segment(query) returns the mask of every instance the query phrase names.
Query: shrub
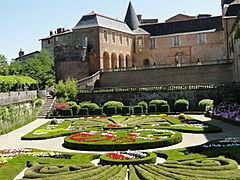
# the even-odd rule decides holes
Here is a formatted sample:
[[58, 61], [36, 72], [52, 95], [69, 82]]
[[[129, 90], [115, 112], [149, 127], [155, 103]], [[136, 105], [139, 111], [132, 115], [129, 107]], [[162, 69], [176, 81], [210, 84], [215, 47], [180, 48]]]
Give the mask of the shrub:
[[38, 100], [34, 101], [34, 107], [39, 107], [43, 105], [44, 101], [43, 99], [36, 99]]
[[115, 107], [108, 107], [106, 110], [106, 114], [109, 115], [116, 115], [117, 113], [117, 108]]
[[87, 108], [89, 112], [88, 111], [89, 115], [93, 115], [94, 111], [94, 109], [99, 108], [99, 106], [95, 103], [88, 102], [84, 102], [80, 104], [81, 108]]
[[143, 108], [143, 113], [147, 113], [148, 106], [147, 102], [143, 101], [142, 101], [138, 103], [138, 106], [142, 106]]
[[141, 106], [134, 106], [134, 114], [143, 114], [143, 107]]
[[103, 106], [103, 110], [105, 114], [107, 109], [109, 107], [113, 107], [120, 108], [124, 107], [123, 103], [118, 101], [110, 101], [106, 102]]
[[94, 111], [94, 113], [92, 114], [97, 115], [103, 115], [103, 109], [101, 108], [95, 108]]
[[170, 106], [168, 105], [162, 105], [161, 110], [162, 108], [162, 112], [170, 112]]
[[79, 107], [76, 103], [76, 106], [75, 104], [70, 107], [72, 109], [73, 115], [78, 115], [79, 113], [80, 105]]
[[58, 103], [54, 104], [53, 108], [57, 110], [68, 109], [69, 107], [69, 105], [65, 103]]
[[150, 104], [148, 109], [149, 113], [156, 113], [157, 111], [157, 106], [154, 104], [151, 105]]
[[210, 99], [204, 99], [200, 101], [198, 105], [199, 110], [201, 111], [205, 111], [207, 106], [213, 105], [214, 101]]
[[66, 82], [65, 83], [65, 87], [67, 95], [68, 98], [73, 101], [74, 99], [75, 101], [78, 91], [78, 89], [76, 80], [72, 78], [67, 78]]
[[58, 121], [56, 119], [52, 119], [54, 120], [51, 120], [50, 125], [58, 125]]
[[89, 110], [86, 108], [83, 108], [79, 109], [79, 115], [84, 116], [88, 116], [89, 114]]
[[55, 91], [56, 89], [56, 94], [57, 98], [66, 98], [67, 97], [67, 93], [65, 85], [61, 79], [56, 86]]
[[59, 115], [62, 116], [73, 116], [73, 114], [72, 109], [63, 109], [59, 111]]
[[188, 110], [189, 108], [189, 102], [187, 100], [183, 99], [180, 99], [176, 101], [174, 105], [176, 113], [177, 112], [183, 112]]
[[125, 115], [129, 115], [130, 113], [130, 108], [132, 107], [128, 106], [124, 106], [123, 108], [122, 106], [122, 114]]
[[151, 101], [150, 101], [149, 105], [151, 105], [155, 104], [157, 108], [157, 112], [163, 112], [161, 107], [163, 106], [161, 105], [166, 105], [169, 103], [167, 101], [163, 100], [153, 100]]
[[77, 105], [77, 103], [73, 101], [69, 101], [71, 102], [67, 102], [67, 103], [70, 107], [74, 105]]

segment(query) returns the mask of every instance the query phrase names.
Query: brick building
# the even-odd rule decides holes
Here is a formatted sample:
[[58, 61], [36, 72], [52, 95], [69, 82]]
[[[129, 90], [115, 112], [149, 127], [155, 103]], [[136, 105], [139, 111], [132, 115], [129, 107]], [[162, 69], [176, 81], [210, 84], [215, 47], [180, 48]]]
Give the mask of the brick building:
[[[207, 14], [200, 14], [196, 16], [190, 16], [182, 14], [176, 15], [159, 24], [157, 19], [142, 19], [142, 15], [137, 15], [130, 1], [124, 21], [120, 21], [94, 12], [84, 15], [74, 28], [71, 30], [58, 29], [56, 33], [50, 32], [50, 36], [41, 40], [43, 49], [47, 49], [52, 52], [54, 56], [57, 80], [64, 79], [70, 76], [80, 80], [88, 77], [101, 70], [101, 72], [130, 70], [135, 69], [142, 69], [140, 67], [181, 67], [188, 64], [192, 65], [222, 63], [231, 64], [234, 57], [230, 47], [231, 31], [233, 25], [237, 18], [240, 7], [240, 0], [222, 0], [222, 16], [213, 17]], [[147, 81], [142, 85], [147, 85]]]

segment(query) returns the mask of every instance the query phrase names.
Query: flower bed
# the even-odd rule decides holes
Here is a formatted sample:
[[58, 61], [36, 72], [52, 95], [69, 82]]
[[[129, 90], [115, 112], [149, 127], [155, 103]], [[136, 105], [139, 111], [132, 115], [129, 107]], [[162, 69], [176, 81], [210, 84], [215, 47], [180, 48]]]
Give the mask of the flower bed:
[[213, 115], [218, 117], [226, 119], [230, 119], [231, 120], [239, 123], [240, 125], [240, 105], [235, 103], [229, 103], [231, 104], [224, 103], [219, 104], [218, 106], [214, 107], [213, 111]]
[[137, 129], [133, 130], [128, 130], [106, 131], [92, 131], [82, 132], [66, 137], [64, 141], [64, 146], [71, 149], [92, 150], [118, 150], [139, 149], [147, 149], [151, 148], [167, 146], [172, 145], [178, 143], [182, 141], [182, 137], [180, 133], [168, 130], [156, 129]]
[[125, 165], [129, 165], [148, 164], [155, 163], [157, 155], [155, 153], [149, 152], [151, 153], [132, 151], [127, 151], [125, 152], [114, 152], [105, 154], [100, 156], [100, 164], [103, 165], [118, 165], [120, 164]]

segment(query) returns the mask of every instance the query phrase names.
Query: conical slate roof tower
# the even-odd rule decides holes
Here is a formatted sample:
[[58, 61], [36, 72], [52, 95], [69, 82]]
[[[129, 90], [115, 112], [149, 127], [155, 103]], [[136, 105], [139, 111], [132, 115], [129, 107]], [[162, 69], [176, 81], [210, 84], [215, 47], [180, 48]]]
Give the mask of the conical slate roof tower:
[[137, 29], [138, 27], [139, 29], [139, 22], [135, 11], [132, 5], [131, 1], [130, 0], [129, 4], [125, 18], [124, 22], [127, 24], [132, 31]]

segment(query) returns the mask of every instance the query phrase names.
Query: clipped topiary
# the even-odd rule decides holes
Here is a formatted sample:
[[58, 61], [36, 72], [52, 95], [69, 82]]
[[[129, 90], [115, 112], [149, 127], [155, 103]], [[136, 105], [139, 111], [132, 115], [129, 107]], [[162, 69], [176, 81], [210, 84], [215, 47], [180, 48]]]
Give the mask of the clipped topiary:
[[116, 115], [117, 113], [117, 108], [115, 107], [108, 107], [106, 110], [106, 115], [111, 116], [112, 115]]
[[157, 111], [157, 106], [154, 104], [150, 105], [149, 104], [148, 112], [151, 113], [156, 113]]
[[84, 102], [80, 104], [80, 107], [83, 108], [87, 108], [89, 112], [88, 111], [89, 115], [93, 115], [94, 111], [94, 109], [99, 108], [99, 106], [95, 103], [88, 102]]
[[70, 106], [70, 107], [74, 105], [77, 105], [77, 103], [73, 101], [70, 101], [66, 103]]
[[188, 110], [189, 108], [189, 101], [188, 101], [184, 99], [180, 99], [176, 101], [174, 105], [176, 113], [177, 112], [183, 112]]
[[131, 111], [130, 108], [132, 107], [128, 106], [124, 106], [123, 108], [122, 106], [122, 114], [125, 115], [129, 115]]
[[143, 107], [141, 106], [134, 106], [133, 110], [134, 112], [134, 114], [143, 114]]
[[147, 102], [143, 101], [142, 101], [138, 103], [138, 106], [142, 106], [143, 108], [143, 113], [147, 113], [148, 106]]
[[112, 107], [116, 107], [118, 109], [122, 108], [123, 106], [124, 108], [124, 104], [122, 102], [116, 101], [110, 101], [106, 102], [103, 106], [103, 112], [106, 113], [107, 108]]
[[73, 114], [72, 109], [63, 109], [59, 111], [59, 115], [62, 116], [73, 116]]
[[151, 105], [155, 104], [157, 108], [157, 112], [163, 112], [162, 109], [163, 104], [164, 105], [168, 105], [168, 102], [164, 100], [154, 100], [150, 101], [149, 105]]
[[162, 112], [167, 112], [165, 113], [170, 112], [170, 106], [168, 105], [163, 105], [161, 106]]
[[89, 112], [87, 108], [83, 108], [79, 109], [79, 115], [84, 116], [88, 116], [89, 114]]
[[69, 108], [72, 109], [73, 115], [78, 115], [80, 107], [80, 105], [79, 107], [76, 103], [76, 105], [73, 105]]
[[209, 106], [213, 105], [214, 101], [211, 99], [205, 99], [201, 100], [198, 104], [198, 107], [200, 111], [205, 111], [207, 106]]
[[94, 114], [95, 115], [99, 115], [99, 116], [103, 115], [103, 109], [101, 108], [95, 108], [94, 111], [93, 115]]

